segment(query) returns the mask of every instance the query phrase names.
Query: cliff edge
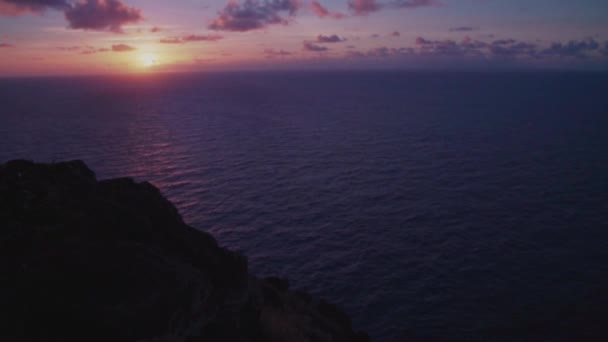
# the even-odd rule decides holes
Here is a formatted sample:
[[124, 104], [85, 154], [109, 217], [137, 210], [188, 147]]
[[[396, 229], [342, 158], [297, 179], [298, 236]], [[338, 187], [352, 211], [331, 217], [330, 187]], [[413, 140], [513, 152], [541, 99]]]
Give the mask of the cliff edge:
[[98, 181], [92, 171], [81, 161], [47, 164], [16, 160], [0, 165], [0, 273], [2, 277], [0, 288], [0, 340], [10, 341], [63, 340], [228, 341], [369, 341], [367, 334], [353, 331], [350, 318], [335, 306], [302, 292], [290, 290], [287, 280], [275, 278], [259, 279], [249, 273], [245, 257], [219, 246], [212, 236], [186, 225], [173, 205], [150, 182], [137, 183], [128, 178]]

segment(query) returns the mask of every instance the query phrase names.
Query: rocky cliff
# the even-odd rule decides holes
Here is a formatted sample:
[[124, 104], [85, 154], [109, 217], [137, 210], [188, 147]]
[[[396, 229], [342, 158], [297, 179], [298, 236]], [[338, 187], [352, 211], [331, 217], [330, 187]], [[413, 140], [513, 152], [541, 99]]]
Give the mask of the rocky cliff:
[[128, 178], [98, 181], [92, 171], [81, 161], [50, 164], [37, 164], [26, 161], [12, 161], [0, 166], [0, 341], [37, 340], [67, 340], [238, 341], [368, 341], [366, 334], [353, 332], [349, 317], [333, 305], [302, 292], [290, 290], [286, 280], [275, 278], [259, 279], [248, 273], [246, 258], [219, 246], [212, 236], [186, 225], [173, 205], [150, 183], [137, 183]]

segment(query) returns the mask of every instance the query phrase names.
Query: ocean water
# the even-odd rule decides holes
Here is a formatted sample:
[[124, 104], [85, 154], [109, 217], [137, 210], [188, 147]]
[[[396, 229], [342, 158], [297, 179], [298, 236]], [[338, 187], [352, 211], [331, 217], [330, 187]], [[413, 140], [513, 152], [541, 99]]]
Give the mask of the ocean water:
[[509, 341], [532, 336], [561, 339], [569, 332], [600, 331], [608, 310], [608, 74], [574, 73], [504, 73], [295, 72], [289, 73], [240, 73], [0, 80], [0, 162], [17, 158], [47, 162], [81, 158], [103, 178], [128, 176], [151, 181], [178, 206], [187, 223], [213, 234], [222, 245], [245, 253], [255, 274], [287, 276], [293, 285], [324, 297], [348, 310], [357, 328], [367, 330], [376, 341], [488, 339]]

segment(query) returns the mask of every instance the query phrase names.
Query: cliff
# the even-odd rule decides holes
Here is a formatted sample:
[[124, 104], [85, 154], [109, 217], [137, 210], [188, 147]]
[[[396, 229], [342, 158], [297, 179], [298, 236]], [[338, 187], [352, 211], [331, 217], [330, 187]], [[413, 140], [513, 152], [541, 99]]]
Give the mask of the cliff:
[[219, 246], [212, 236], [186, 225], [173, 205], [150, 182], [137, 183], [128, 178], [97, 181], [94, 173], [81, 161], [50, 164], [37, 164], [26, 161], [12, 161], [0, 166], [0, 273], [2, 277], [0, 288], [0, 339], [13, 341], [30, 340], [70, 340], [237, 341], [368, 341], [367, 334], [353, 332], [349, 317], [333, 305], [302, 292], [290, 290], [287, 281], [277, 278], [259, 279], [249, 273], [246, 258]]

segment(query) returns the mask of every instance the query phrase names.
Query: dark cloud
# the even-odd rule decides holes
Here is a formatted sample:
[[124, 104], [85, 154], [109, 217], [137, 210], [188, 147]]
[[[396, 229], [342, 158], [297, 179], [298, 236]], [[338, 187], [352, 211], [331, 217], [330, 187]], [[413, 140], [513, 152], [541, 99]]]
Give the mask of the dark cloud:
[[283, 57], [292, 55], [292, 53], [281, 49], [280, 50], [270, 49], [265, 49], [264, 52], [265, 56], [268, 58]]
[[330, 36], [318, 35], [316, 41], [316, 42], [321, 43], [338, 43], [346, 41], [346, 39], [345, 38], [341, 38], [335, 34]]
[[588, 57], [587, 53], [599, 50], [601, 45], [593, 39], [589, 38], [589, 39], [578, 41], [573, 40], [566, 43], [556, 42], [551, 44], [551, 46], [541, 51], [541, 54], [546, 55], [565, 57], [570, 57], [583, 58]]
[[332, 12], [330, 11], [316, 0], [312, 0], [310, 7], [311, 9], [317, 16], [321, 18], [325, 18], [342, 19], [347, 17], [346, 15], [338, 12]]
[[213, 30], [236, 31], [242, 32], [264, 28], [270, 25], [281, 24], [285, 25], [289, 23], [289, 19], [284, 16], [293, 17], [299, 8], [301, 3], [296, 0], [266, 0], [262, 1], [254, 0], [246, 0], [241, 4], [235, 1], [230, 1], [212, 22], [208, 27]]
[[0, 48], [9, 48], [14, 47], [14, 45], [6, 43], [0, 43]]
[[215, 42], [224, 38], [219, 35], [187, 35], [182, 37], [176, 37], [161, 39], [159, 43], [168, 44], [183, 44], [191, 42]]
[[305, 41], [304, 43], [303, 41], [303, 49], [307, 51], [316, 52], [322, 52], [327, 51], [330, 49], [324, 46], [318, 45], [312, 42]]
[[381, 36], [378, 34], [373, 34], [369, 37], [376, 39], [374, 38], [378, 38]]
[[459, 26], [461, 27], [457, 27], [451, 28], [448, 30], [451, 32], [465, 32], [476, 31], [480, 29], [478, 27], [466, 26]]
[[398, 37], [400, 36], [400, 32], [396, 31], [395, 31], [391, 33], [391, 36], [394, 37]]
[[164, 31], [162, 28], [158, 27], [154, 26], [156, 27], [151, 28], [150, 31], [152, 33], [156, 33]]
[[70, 6], [67, 0], [0, 0], [0, 15], [6, 15], [11, 16], [20, 15], [28, 13], [37, 13], [42, 12], [48, 9], [64, 10]]
[[543, 48], [539, 43], [520, 41], [513, 39], [502, 39], [486, 42], [472, 39], [468, 37], [459, 42], [452, 40], [429, 40], [418, 36], [416, 43], [421, 53], [448, 56], [452, 55], [467, 56], [484, 56], [490, 58], [530, 58], [534, 59], [547, 58], [584, 58], [593, 56], [598, 50], [601, 55], [601, 48], [600, 43], [590, 38], [582, 40], [573, 40], [565, 43], [557, 42], [553, 43], [548, 47]]
[[388, 4], [390, 7], [403, 8], [410, 8], [427, 7], [436, 5], [436, 1], [434, 0], [396, 0]]
[[357, 15], [366, 15], [370, 13], [375, 12], [380, 10], [382, 6], [378, 4], [376, 0], [349, 0], [348, 5], [349, 9]]
[[112, 45], [112, 51], [115, 52], [126, 52], [136, 50], [136, 48], [125, 44], [120, 44], [116, 45]]
[[410, 9], [422, 7], [426, 7], [433, 6], [437, 4], [435, 0], [393, 0], [387, 3], [378, 3], [377, 0], [349, 0], [348, 5], [349, 9], [356, 15], [366, 15], [370, 13], [378, 11], [385, 8], [403, 8]]
[[349, 51], [346, 55], [350, 57], [365, 58], [383, 58], [400, 57], [414, 55], [416, 51], [412, 48], [396, 48], [381, 47], [377, 48], [374, 48], [364, 52], [358, 51]]
[[498, 40], [493, 42], [489, 45], [489, 49], [490, 55], [497, 57], [505, 57], [509, 58], [516, 57], [535, 57], [538, 52], [538, 47], [536, 44], [532, 43], [516, 41], [512, 39], [507, 40]]
[[129, 7], [118, 0], [84, 0], [76, 3], [65, 11], [65, 16], [69, 23], [69, 27], [73, 29], [78, 29], [102, 31], [106, 30], [118, 33], [122, 33], [122, 26], [127, 24], [136, 23], [144, 19], [139, 9]]

